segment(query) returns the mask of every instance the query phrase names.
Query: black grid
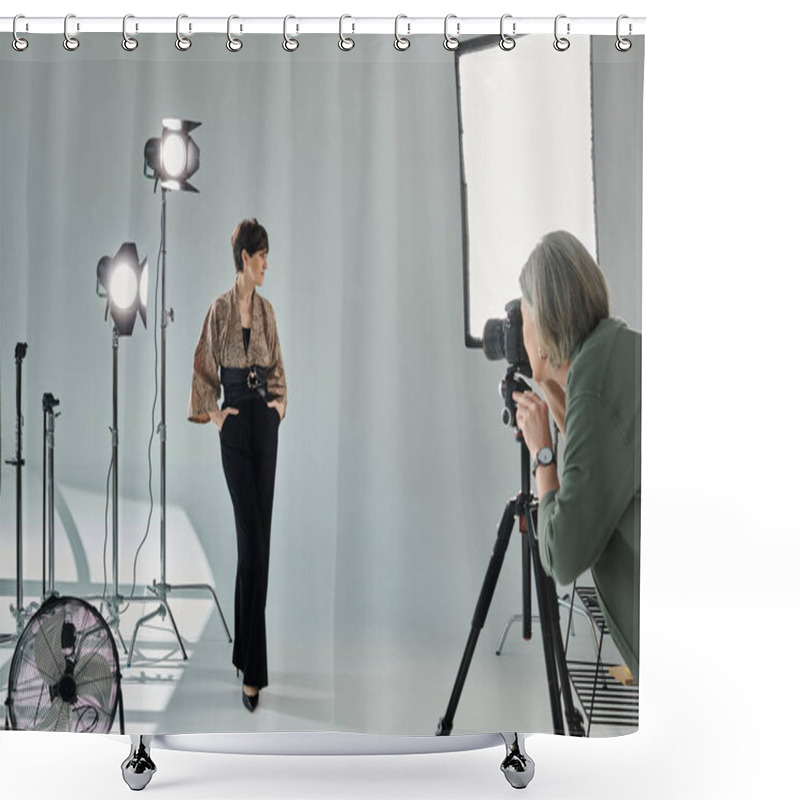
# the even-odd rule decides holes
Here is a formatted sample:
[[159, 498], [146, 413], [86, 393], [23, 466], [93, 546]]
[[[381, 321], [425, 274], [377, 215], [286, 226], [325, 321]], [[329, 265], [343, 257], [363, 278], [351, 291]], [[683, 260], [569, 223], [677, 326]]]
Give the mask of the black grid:
[[624, 685], [610, 675], [609, 670], [613, 665], [604, 662], [602, 658], [602, 646], [607, 629], [594, 587], [575, 587], [575, 591], [600, 634], [600, 651], [596, 661], [566, 660], [571, 681], [588, 721], [587, 736], [593, 725], [605, 725], [638, 727], [639, 685]]

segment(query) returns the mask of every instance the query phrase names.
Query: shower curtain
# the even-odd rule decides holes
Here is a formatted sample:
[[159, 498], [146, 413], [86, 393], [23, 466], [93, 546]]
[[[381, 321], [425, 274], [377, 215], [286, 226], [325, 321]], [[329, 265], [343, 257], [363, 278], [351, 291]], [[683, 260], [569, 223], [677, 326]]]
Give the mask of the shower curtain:
[[[355, 35], [352, 50], [338, 48], [336, 35], [306, 34], [292, 53], [277, 35], [251, 36], [233, 53], [219, 35], [197, 34], [184, 52], [169, 34], [144, 35], [135, 51], [121, 49], [119, 34], [82, 35], [79, 49], [69, 53], [58, 36], [35, 37], [23, 53], [4, 42], [0, 56], [0, 399], [3, 459], [11, 458], [15, 426], [15, 343], [28, 343], [23, 375], [26, 446], [23, 490], [24, 604], [41, 601], [43, 441], [38, 424], [44, 392], [60, 399], [55, 428], [55, 589], [62, 595], [108, 598], [112, 579], [108, 479], [113, 437], [118, 445], [120, 638], [129, 646], [136, 622], [159, 606], [153, 587], [207, 584], [217, 591], [222, 615], [205, 589], [170, 590], [167, 599], [187, 652], [184, 660], [169, 618], [157, 615], [139, 628], [129, 667], [121, 651], [127, 732], [178, 733], [318, 730], [431, 736], [448, 704], [505, 503], [520, 490], [520, 449], [496, 391], [508, 364], [483, 357], [480, 338], [485, 320], [505, 318], [505, 302], [520, 296], [516, 279], [537, 238], [553, 229], [572, 230], [598, 260], [609, 286], [611, 313], [641, 331], [641, 112], [644, 39], [621, 52], [613, 35], [576, 37], [563, 53], [546, 37], [520, 37], [512, 51], [499, 49], [496, 36], [465, 38], [457, 51], [442, 48], [442, 36], [416, 36], [407, 50], [393, 48], [391, 36]], [[230, 238], [240, 220], [256, 217], [269, 233], [269, 266], [261, 293], [274, 308], [289, 399], [278, 448], [266, 609], [271, 682], [254, 714], [244, 711], [222, 617], [233, 627], [237, 536], [215, 428], [186, 421], [195, 347], [210, 303], [235, 283]], [[520, 535], [511, 539], [460, 699], [452, 733], [554, 730], [538, 619], [529, 641], [522, 638]], [[97, 264], [129, 241], [149, 264], [146, 315], [118, 344], [118, 433], [111, 437], [113, 328], [98, 290]], [[189, 132], [199, 151], [199, 168], [188, 180], [197, 191], [160, 190], [144, 147], [172, 119], [201, 123]], [[595, 663], [600, 618], [568, 608], [572, 586], [557, 586], [566, 657]], [[2, 608], [15, 602], [15, 472], [4, 463], [0, 500]], [[165, 554], [160, 549], [160, 441], [165, 440]], [[625, 733], [636, 728], [636, 720], [594, 726], [592, 736]], [[603, 681], [609, 665], [622, 663], [608, 635], [603, 642]], [[166, 336], [165, 379], [160, 378], [162, 326]], [[3, 612], [0, 631], [13, 632], [14, 619]], [[162, 430], [158, 413], [162, 392], [167, 412]], [[0, 678], [8, 682], [9, 658], [0, 665]], [[501, 656], [497, 642], [511, 619]], [[577, 710], [589, 714], [574, 688]]]

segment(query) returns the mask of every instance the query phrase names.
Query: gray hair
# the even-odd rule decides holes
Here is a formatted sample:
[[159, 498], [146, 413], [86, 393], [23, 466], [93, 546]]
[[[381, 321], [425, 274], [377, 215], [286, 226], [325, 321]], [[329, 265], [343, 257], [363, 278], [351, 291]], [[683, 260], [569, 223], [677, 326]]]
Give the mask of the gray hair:
[[522, 270], [519, 280], [523, 299], [534, 321], [538, 338], [554, 369], [568, 362], [573, 352], [587, 337], [601, 320], [609, 317], [609, 294], [605, 277], [592, 256], [575, 236], [565, 231], [555, 231], [545, 235], [533, 250]]

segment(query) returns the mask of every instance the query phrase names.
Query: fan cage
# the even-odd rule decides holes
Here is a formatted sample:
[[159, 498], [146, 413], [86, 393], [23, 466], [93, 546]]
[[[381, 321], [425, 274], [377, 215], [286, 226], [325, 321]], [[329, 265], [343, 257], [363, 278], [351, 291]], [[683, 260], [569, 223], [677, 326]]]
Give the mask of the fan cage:
[[52, 597], [36, 612], [24, 629], [17, 644], [10, 668], [7, 699], [8, 725], [12, 730], [30, 730], [108, 733], [113, 726], [118, 705], [122, 725], [120, 673], [117, 647], [108, 625], [95, 607], [76, 597]]

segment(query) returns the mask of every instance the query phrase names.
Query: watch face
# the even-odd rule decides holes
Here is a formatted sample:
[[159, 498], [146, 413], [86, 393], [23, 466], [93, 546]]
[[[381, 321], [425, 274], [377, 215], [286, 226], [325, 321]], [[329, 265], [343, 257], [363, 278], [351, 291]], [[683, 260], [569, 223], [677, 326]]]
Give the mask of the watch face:
[[540, 464], [545, 465], [552, 463], [553, 459], [553, 454], [550, 448], [545, 447], [540, 450], [537, 457]]

